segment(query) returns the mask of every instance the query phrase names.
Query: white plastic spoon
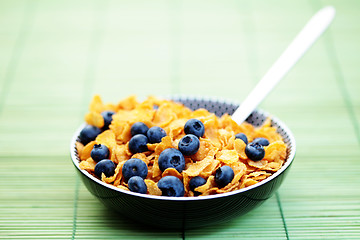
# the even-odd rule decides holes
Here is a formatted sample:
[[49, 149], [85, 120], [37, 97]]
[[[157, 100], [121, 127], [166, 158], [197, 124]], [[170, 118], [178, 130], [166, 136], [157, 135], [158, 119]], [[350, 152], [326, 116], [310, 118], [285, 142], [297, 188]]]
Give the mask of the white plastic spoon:
[[335, 9], [331, 6], [327, 6], [318, 11], [308, 22], [283, 53], [263, 77], [239, 107], [232, 115], [232, 119], [239, 124], [246, 120], [247, 118], [277, 84], [295, 64], [326, 29], [332, 21], [335, 15]]

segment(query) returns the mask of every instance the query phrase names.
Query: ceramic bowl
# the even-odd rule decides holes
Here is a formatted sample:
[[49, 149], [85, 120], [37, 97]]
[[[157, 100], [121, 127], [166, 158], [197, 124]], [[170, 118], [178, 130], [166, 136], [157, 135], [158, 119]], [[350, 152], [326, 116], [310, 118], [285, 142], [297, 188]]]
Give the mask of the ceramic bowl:
[[[155, 226], [160, 228], [183, 229], [188, 229], [223, 223], [237, 217], [245, 214], [261, 204], [272, 196], [280, 186], [287, 174], [294, 159], [296, 149], [294, 137], [290, 130], [278, 119], [272, 117], [272, 124], [283, 138], [288, 147], [287, 158], [283, 167], [271, 176], [264, 180], [254, 185], [242, 189], [220, 194], [200, 197], [176, 197], [154, 196], [146, 194], [141, 194], [123, 190], [105, 183], [94, 177], [86, 171], [79, 168], [79, 159], [75, 145], [75, 142], [79, 140], [79, 133], [85, 125], [84, 123], [75, 133], [71, 142], [71, 158], [75, 167], [87, 189], [106, 206], [113, 210], [118, 212], [122, 217], [132, 219], [147, 225]], [[182, 103], [191, 109], [204, 108], [220, 116], [225, 113], [232, 114], [239, 104], [227, 101], [208, 98], [190, 97], [172, 97], [172, 100]], [[269, 115], [261, 110], [256, 110], [245, 120], [255, 126], [260, 126]]]

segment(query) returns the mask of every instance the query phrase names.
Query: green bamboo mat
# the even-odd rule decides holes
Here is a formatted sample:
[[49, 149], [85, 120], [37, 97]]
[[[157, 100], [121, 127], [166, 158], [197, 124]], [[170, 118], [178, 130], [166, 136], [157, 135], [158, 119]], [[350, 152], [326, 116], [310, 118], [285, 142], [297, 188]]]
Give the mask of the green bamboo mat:
[[[0, 238], [9, 239], [243, 239], [360, 239], [360, 96], [359, 69], [360, 37], [360, 2], [356, 0], [333, 1], [329, 0], [299, 1], [271, 0], [267, 1], [163, 0], [146, 1], [106, 0], [54, 0], [2, 0], [0, 7]], [[292, 129], [297, 141], [297, 156], [287, 179], [276, 194], [257, 209], [226, 224], [182, 232], [159, 230], [136, 224], [104, 207], [85, 188], [76, 175], [69, 157], [69, 142], [73, 132], [83, 120], [83, 115], [93, 94], [100, 94], [106, 102], [115, 101], [134, 93], [141, 98], [150, 95], [184, 94], [214, 96], [241, 101], [289, 43], [309, 18], [324, 5], [334, 5], [337, 10], [337, 16], [331, 27], [311, 49], [284, 80], [268, 97], [261, 107], [283, 120]]]

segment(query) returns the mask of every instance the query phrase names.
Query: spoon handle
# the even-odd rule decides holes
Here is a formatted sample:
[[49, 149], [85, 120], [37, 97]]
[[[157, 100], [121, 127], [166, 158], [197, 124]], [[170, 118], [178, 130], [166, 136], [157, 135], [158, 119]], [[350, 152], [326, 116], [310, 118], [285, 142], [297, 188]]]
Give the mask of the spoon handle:
[[261, 102], [303, 55], [317, 39], [327, 28], [332, 21], [335, 15], [335, 9], [331, 6], [327, 6], [318, 11], [308, 22], [282, 54], [258, 83], [236, 111], [232, 114], [232, 119], [239, 124], [246, 120], [246, 119]]

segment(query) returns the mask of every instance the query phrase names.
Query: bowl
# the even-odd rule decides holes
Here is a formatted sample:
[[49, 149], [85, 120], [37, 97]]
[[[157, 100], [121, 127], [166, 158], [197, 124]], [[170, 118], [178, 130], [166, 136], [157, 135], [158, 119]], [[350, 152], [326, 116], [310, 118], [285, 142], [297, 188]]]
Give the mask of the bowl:
[[[283, 138], [287, 146], [287, 158], [282, 168], [266, 179], [254, 185], [242, 189], [220, 194], [196, 197], [169, 197], [135, 193], [117, 188], [94, 177], [86, 171], [79, 168], [79, 159], [75, 144], [79, 139], [79, 133], [85, 125], [80, 126], [73, 136], [71, 143], [71, 158], [73, 163], [83, 182], [89, 191], [106, 206], [116, 211], [125, 218], [129, 218], [147, 225], [155, 226], [160, 228], [177, 229], [189, 229], [202, 227], [210, 225], [223, 223], [237, 217], [245, 214], [257, 207], [272, 196], [280, 186], [287, 174], [294, 159], [296, 150], [295, 141], [293, 135], [286, 125], [276, 118], [272, 117], [272, 124]], [[238, 104], [230, 101], [217, 99], [207, 98], [177, 96], [170, 99], [182, 103], [191, 109], [204, 108], [220, 117], [225, 113], [232, 114], [238, 106]], [[255, 126], [260, 126], [270, 114], [260, 110], [256, 110], [245, 120]]]

